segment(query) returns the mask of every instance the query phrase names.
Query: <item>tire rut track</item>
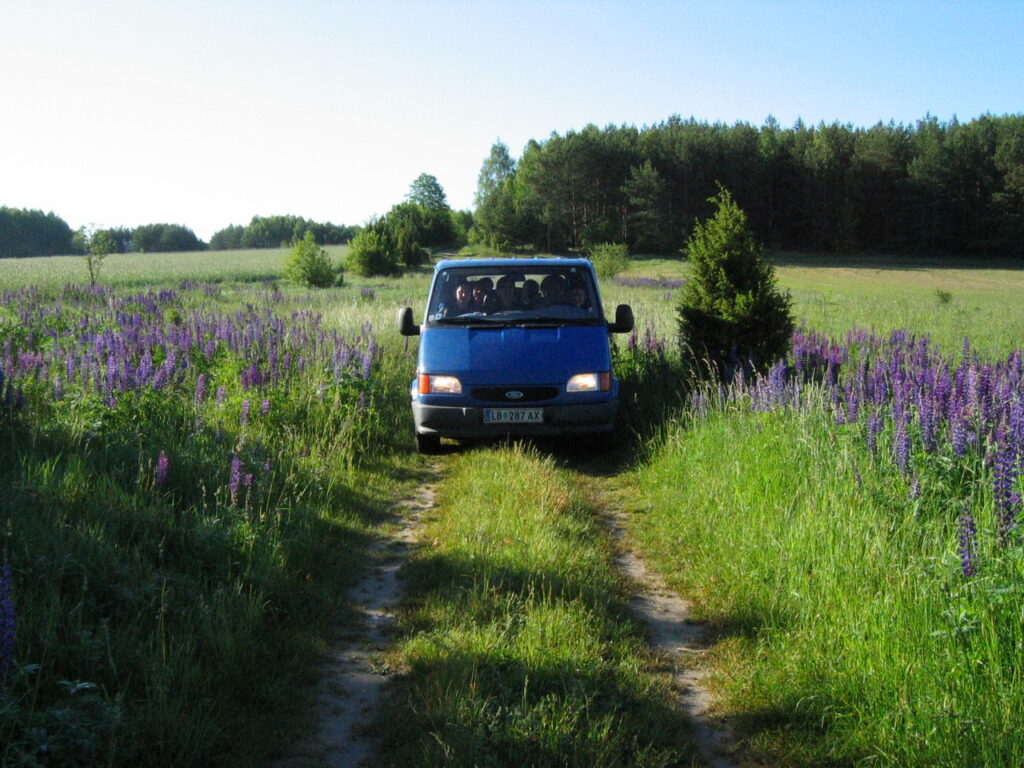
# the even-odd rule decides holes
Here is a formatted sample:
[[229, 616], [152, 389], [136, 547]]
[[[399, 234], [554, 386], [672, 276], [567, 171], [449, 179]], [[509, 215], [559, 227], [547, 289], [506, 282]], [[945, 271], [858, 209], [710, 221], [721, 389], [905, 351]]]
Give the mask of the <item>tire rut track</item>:
[[334, 768], [355, 768], [366, 765], [375, 753], [367, 729], [381, 701], [382, 692], [391, 672], [379, 661], [390, 644], [395, 620], [395, 610], [402, 594], [399, 572], [416, 542], [423, 515], [432, 508], [440, 473], [439, 463], [429, 466], [429, 479], [418, 488], [415, 494], [396, 503], [388, 521], [395, 524], [396, 532], [381, 537], [370, 548], [371, 565], [349, 592], [348, 598], [360, 616], [360, 628], [345, 627], [322, 669], [316, 688], [316, 698], [313, 711], [318, 722], [316, 731], [296, 747], [289, 756], [275, 763], [276, 768], [307, 768], [311, 766]]
[[733, 757], [736, 746], [732, 731], [728, 723], [711, 715], [712, 696], [702, 683], [708, 672], [699, 662], [695, 663], [706, 650], [705, 625], [690, 619], [690, 604], [666, 586], [660, 576], [648, 568], [629, 543], [626, 531], [627, 516], [620, 508], [604, 506], [603, 521], [615, 544], [615, 563], [632, 585], [629, 607], [637, 619], [647, 627], [648, 642], [652, 650], [671, 673], [676, 690], [676, 703], [691, 725], [693, 742], [698, 757], [708, 768], [737, 768], [738, 764]]

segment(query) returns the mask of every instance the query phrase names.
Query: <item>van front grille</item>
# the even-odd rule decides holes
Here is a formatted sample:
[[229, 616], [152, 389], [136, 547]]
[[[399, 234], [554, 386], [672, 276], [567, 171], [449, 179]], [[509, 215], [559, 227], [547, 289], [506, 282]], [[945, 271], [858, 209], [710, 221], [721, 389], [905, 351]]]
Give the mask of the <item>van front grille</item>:
[[[518, 387], [511, 386], [509, 387], [495, 387], [475, 388], [471, 390], [472, 398], [487, 402], [498, 402], [510, 404], [541, 401], [551, 399], [558, 395], [558, 387], [542, 386]], [[519, 398], [514, 394], [510, 397], [508, 393], [520, 393]]]

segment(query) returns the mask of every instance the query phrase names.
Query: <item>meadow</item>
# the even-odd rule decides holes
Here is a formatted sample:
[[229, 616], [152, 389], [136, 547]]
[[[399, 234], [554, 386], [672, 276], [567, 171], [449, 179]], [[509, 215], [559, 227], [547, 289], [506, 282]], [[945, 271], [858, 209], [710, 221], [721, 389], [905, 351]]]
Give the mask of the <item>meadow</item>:
[[[641, 258], [602, 286], [606, 306], [632, 304], [639, 327], [615, 352], [624, 391], [624, 425], [615, 457], [596, 458], [545, 446], [468, 446], [443, 459], [439, 502], [408, 572], [401, 634], [387, 661], [399, 674], [379, 732], [383, 756], [396, 765], [522, 765], [673, 765], [689, 759], [684, 726], [671, 712], [671, 691], [624, 607], [625, 589], [611, 568], [612, 547], [597, 520], [610, 495], [630, 510], [635, 545], [714, 627], [715, 689], [753, 759], [775, 765], [1012, 765], [1020, 753], [1022, 551], [1017, 527], [1024, 428], [1021, 362], [1024, 272], [1004, 263], [940, 265], [926, 260], [771, 255], [802, 327], [790, 359], [762, 379], [705, 387], [680, 367], [674, 345], [674, 306], [688, 267], [681, 261]], [[413, 453], [407, 400], [416, 347], [393, 330], [396, 306], [422, 311], [429, 269], [312, 292], [279, 281], [286, 251], [109, 257], [96, 287], [86, 287], [81, 259], [0, 260], [0, 470], [4, 568], [0, 582], [1, 739], [3, 764], [262, 764], [310, 726], [304, 710], [315, 662], [352, 617], [343, 595], [362, 569], [389, 505], [425, 476], [425, 464]]]

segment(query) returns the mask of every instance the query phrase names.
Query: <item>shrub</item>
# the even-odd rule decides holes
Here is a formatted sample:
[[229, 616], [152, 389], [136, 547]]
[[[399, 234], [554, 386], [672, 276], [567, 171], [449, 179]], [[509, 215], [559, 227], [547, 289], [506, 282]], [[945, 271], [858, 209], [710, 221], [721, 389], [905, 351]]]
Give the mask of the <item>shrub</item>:
[[318, 246], [311, 231], [307, 231], [303, 239], [295, 242], [291, 253], [286, 262], [284, 272], [287, 279], [293, 282], [310, 287], [328, 287], [341, 282], [340, 274], [336, 277], [327, 252]]
[[611, 278], [623, 271], [629, 266], [629, 258], [627, 245], [619, 243], [601, 243], [588, 247], [588, 255], [598, 275], [603, 278]]
[[90, 285], [96, 285], [103, 262], [106, 257], [117, 250], [117, 244], [108, 230], [101, 230], [92, 234], [88, 239], [85, 252], [83, 257], [90, 280]]
[[686, 283], [678, 309], [679, 336], [683, 356], [693, 362], [708, 360], [722, 377], [729, 378], [736, 367], [764, 369], [787, 352], [793, 328], [790, 296], [777, 291], [773, 267], [763, 260], [760, 247], [748, 225], [745, 214], [736, 204], [727, 190], [720, 188], [719, 196], [709, 200], [717, 205], [717, 211], [711, 219], [698, 224], [687, 245], [687, 254], [693, 268], [692, 276]]
[[357, 274], [366, 277], [401, 274], [401, 269], [396, 254], [389, 249], [386, 238], [372, 227], [368, 227], [353, 238], [350, 250], [346, 260], [347, 267]]

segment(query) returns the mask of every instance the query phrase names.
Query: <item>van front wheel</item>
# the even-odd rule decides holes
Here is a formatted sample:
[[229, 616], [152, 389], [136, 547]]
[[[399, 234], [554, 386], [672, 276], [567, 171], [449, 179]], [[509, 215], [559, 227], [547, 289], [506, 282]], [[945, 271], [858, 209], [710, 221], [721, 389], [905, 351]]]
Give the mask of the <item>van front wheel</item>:
[[417, 453], [431, 455], [440, 452], [440, 436], [433, 433], [425, 433], [427, 434], [415, 433]]

